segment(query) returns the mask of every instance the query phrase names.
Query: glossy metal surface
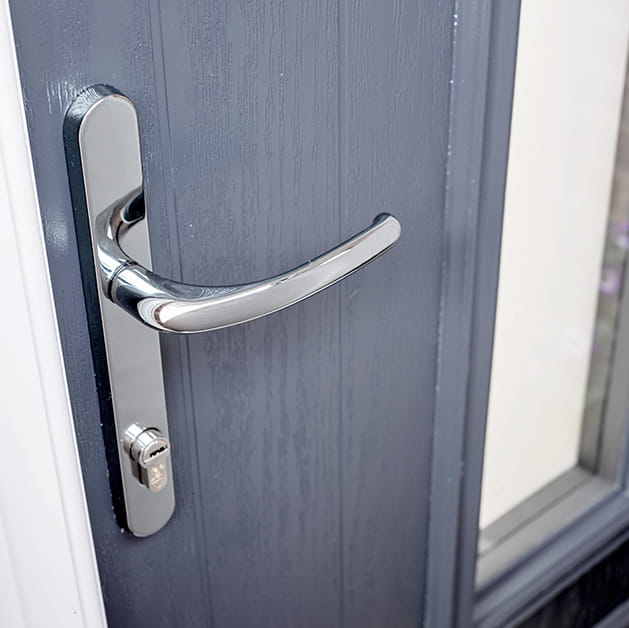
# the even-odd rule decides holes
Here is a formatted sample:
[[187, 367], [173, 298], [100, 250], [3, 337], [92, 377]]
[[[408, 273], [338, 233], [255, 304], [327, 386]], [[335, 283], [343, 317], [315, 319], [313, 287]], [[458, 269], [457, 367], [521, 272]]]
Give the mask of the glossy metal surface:
[[[280, 310], [307, 298], [343, 279], [388, 250], [400, 238], [401, 226], [397, 219], [387, 213], [378, 215], [371, 226], [335, 248], [296, 268], [280, 275], [248, 284], [231, 286], [203, 286], [180, 283], [155, 274], [124, 252], [119, 241], [133, 226], [143, 222], [145, 215], [142, 192], [141, 161], [136, 117], [133, 109], [134, 129], [129, 129], [130, 137], [120, 149], [120, 158], [138, 175], [122, 193], [118, 201], [95, 217], [94, 228], [102, 288], [110, 299], [140, 321], [159, 331], [189, 333], [209, 331], [244, 323]], [[120, 124], [119, 118], [131, 116], [131, 102], [118, 95], [107, 96], [99, 106], [106, 109], [112, 128]], [[98, 187], [107, 183], [98, 172], [87, 175], [86, 186]], [[83, 147], [83, 151], [101, 150], [101, 144], [91, 144]], [[125, 107], [118, 106], [118, 101], [125, 101]]]
[[[133, 108], [134, 129], [129, 128], [130, 137], [120, 151], [120, 157], [137, 175], [116, 203], [96, 216], [94, 224], [96, 250], [103, 289], [109, 298], [143, 323], [160, 331], [186, 333], [210, 331], [243, 323], [273, 313], [307, 298], [343, 279], [388, 250], [400, 238], [401, 226], [397, 219], [387, 213], [378, 215], [371, 226], [340, 245], [303, 265], [280, 275], [248, 284], [231, 286], [203, 286], [180, 283], [155, 274], [124, 252], [119, 240], [135, 225], [142, 222], [146, 215], [142, 196], [141, 159], [136, 116]], [[119, 125], [119, 118], [130, 118], [133, 105], [121, 95], [111, 95], [98, 105], [106, 109], [112, 128]], [[86, 186], [97, 187], [106, 185], [105, 178], [96, 172], [86, 176]], [[99, 144], [85, 144], [83, 151], [102, 150]], [[125, 107], [117, 105], [124, 100]]]
[[139, 480], [150, 490], [156, 492], [163, 490], [168, 481], [165, 459], [170, 455], [170, 442], [157, 430], [153, 428], [143, 428], [136, 424], [134, 424], [127, 429], [123, 438], [123, 447], [135, 464], [134, 472]]
[[[94, 334], [101, 321], [106, 356], [96, 343], [94, 367], [99, 381], [108, 377], [115, 428], [115, 442], [105, 443], [118, 449], [109, 456], [111, 477], [120, 476], [124, 501], [124, 523], [134, 535], [142, 537], [155, 533], [167, 523], [175, 508], [174, 484], [171, 459], [175, 452], [163, 457], [165, 484], [159, 491], [151, 490], [143, 480], [142, 469], [125, 448], [125, 438], [140, 425], [142, 430], [152, 427], [168, 440], [168, 429], [161, 356], [158, 333], [139, 324], [108, 299], [103, 289], [94, 290], [94, 273], [104, 289], [120, 264], [113, 251], [108, 253], [99, 242], [102, 238], [96, 234], [109, 227], [103, 219], [111, 213], [111, 207], [120, 205], [120, 198], [136, 198], [142, 189], [142, 173], [138, 155], [139, 150], [135, 109], [130, 101], [107, 87], [97, 86], [81, 94], [70, 108], [66, 116], [66, 136], [69, 172], [78, 233], [82, 267], [87, 294], [98, 295], [98, 306], [88, 301], [87, 308]], [[148, 264], [150, 260], [148, 230], [145, 221], [135, 227], [126, 242], [136, 257]], [[114, 504], [119, 500], [117, 482], [112, 480]], [[101, 420], [106, 422], [112, 411], [105, 411]], [[106, 435], [110, 427], [106, 424], [103, 428]], [[117, 463], [119, 472], [113, 467]]]
[[[137, 460], [124, 449], [125, 435], [139, 425], [144, 429], [153, 429], [168, 442], [168, 432], [158, 335], [151, 330], [180, 333], [204, 332], [240, 324], [275, 312], [305, 299], [348, 276], [392, 247], [400, 237], [401, 227], [397, 219], [388, 214], [380, 214], [368, 228], [331, 250], [288, 272], [249, 284], [229, 286], [203, 286], [184, 284], [160, 276], [150, 271], [148, 231], [146, 225], [138, 125], [135, 108], [127, 98], [107, 86], [94, 86], [80, 95], [67, 113], [70, 123], [76, 124], [82, 190], [88, 215], [92, 259], [100, 287], [98, 295], [106, 347], [128, 526], [138, 536], [152, 534], [165, 524], [175, 507], [170, 456], [164, 456], [166, 483], [157, 491], [148, 491], [146, 478], [138, 482]], [[79, 166], [70, 156], [68, 162], [71, 180]], [[123, 310], [146, 325], [141, 328]]]
[[[123, 203], [111, 212], [108, 219], [100, 222], [101, 236], [99, 242], [102, 274], [110, 298], [139, 320], [160, 331], [187, 333], [210, 331], [243, 323], [283, 309], [311, 296], [346, 277], [374, 259], [391, 247], [400, 237], [400, 224], [392, 215], [380, 214], [371, 226], [344, 243], [309, 262], [285, 273], [265, 280], [243, 285], [214, 287], [183, 284], [156, 275], [125, 255], [118, 245], [118, 238], [133, 222], [142, 219], [129, 210], [129, 203]], [[131, 215], [131, 219], [125, 219], [125, 215]]]

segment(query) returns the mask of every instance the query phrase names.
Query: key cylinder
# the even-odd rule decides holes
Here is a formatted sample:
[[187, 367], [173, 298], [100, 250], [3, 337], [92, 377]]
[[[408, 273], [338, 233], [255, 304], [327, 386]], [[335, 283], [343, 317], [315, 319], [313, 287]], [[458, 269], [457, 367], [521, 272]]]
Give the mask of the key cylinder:
[[134, 474], [140, 482], [153, 492], [160, 492], [166, 485], [168, 480], [166, 460], [170, 453], [170, 444], [167, 438], [156, 428], [143, 428], [135, 423], [126, 430], [124, 441], [125, 449], [131, 458]]

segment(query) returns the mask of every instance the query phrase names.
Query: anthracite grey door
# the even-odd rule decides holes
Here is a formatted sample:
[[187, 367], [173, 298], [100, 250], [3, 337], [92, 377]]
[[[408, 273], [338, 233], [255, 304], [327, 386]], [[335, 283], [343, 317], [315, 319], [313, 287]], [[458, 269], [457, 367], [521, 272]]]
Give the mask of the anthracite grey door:
[[[11, 4], [41, 206], [92, 525], [108, 618], [112, 627], [182, 626], [391, 627], [420, 626], [423, 617], [430, 474], [441, 298], [454, 2], [322, 0], [219, 1], [14, 0]], [[283, 271], [351, 236], [384, 210], [397, 215], [404, 229], [399, 244], [387, 255], [335, 287], [281, 313], [234, 328], [185, 338], [162, 337], [177, 506], [172, 522], [151, 538], [139, 539], [120, 529], [113, 516], [94, 374], [81, 282], [62, 136], [65, 110], [83, 87], [98, 83], [110, 84], [134, 100], [139, 116], [155, 270], [187, 282], [222, 284], [247, 282]]]

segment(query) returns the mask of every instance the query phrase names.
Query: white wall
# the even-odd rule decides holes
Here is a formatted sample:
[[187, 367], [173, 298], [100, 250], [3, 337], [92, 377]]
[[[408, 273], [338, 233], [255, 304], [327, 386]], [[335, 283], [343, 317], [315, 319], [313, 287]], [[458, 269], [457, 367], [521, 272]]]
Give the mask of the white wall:
[[625, 0], [523, 0], [521, 15], [502, 246], [497, 315], [483, 479], [480, 526], [484, 527], [576, 463], [593, 330], [629, 40], [629, 2]]

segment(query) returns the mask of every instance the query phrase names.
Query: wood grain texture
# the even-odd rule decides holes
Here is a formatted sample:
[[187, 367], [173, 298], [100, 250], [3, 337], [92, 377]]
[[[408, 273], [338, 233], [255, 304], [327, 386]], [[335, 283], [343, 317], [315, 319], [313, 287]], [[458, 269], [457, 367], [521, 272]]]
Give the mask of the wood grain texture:
[[342, 2], [341, 123], [341, 224], [346, 231], [386, 209], [400, 218], [404, 231], [394, 254], [383, 264], [374, 264], [341, 285], [342, 393], [342, 461], [344, 581], [344, 626], [402, 627], [420, 625], [422, 613], [421, 595], [424, 582], [429, 467], [435, 383], [441, 248], [447, 150], [447, 119], [450, 67], [450, 39], [452, 8], [448, 3], [386, 2]]
[[[36, 171], [88, 497], [109, 621], [112, 626], [172, 626], [400, 627], [421, 625], [432, 422], [434, 410], [453, 3], [401, 0], [388, 3], [347, 0], [240, 2], [187, 0], [183, 2], [13, 1], [12, 6]], [[96, 82], [110, 83], [134, 100], [139, 114], [155, 270], [188, 281], [214, 283], [250, 281], [300, 263], [364, 228], [379, 211], [391, 211], [403, 221], [403, 239], [393, 251], [342, 284], [288, 310], [236, 328], [187, 338], [165, 337], [162, 342], [175, 470], [177, 510], [172, 522], [156, 536], [140, 541], [121, 531], [112, 517], [80, 280], [61, 138], [62, 115], [80, 89]]]
[[[602, 621], [619, 606], [629, 599], [629, 543], [625, 542], [566, 588], [527, 619], [517, 622], [518, 628], [589, 628]], [[618, 613], [613, 621], [604, 625], [611, 627], [622, 628], [629, 625], [629, 616], [625, 609], [624, 614]]]
[[[305, 261], [339, 241], [337, 219], [337, 64], [336, 6], [329, 2], [289, 3], [207, 3], [162, 4], [163, 45], [172, 164], [173, 208], [176, 224], [169, 227], [171, 246], [177, 250], [183, 280], [205, 283], [239, 283], [274, 274]], [[338, 477], [339, 363], [338, 294], [335, 290], [294, 309], [240, 327], [188, 338], [185, 349], [190, 367], [183, 376], [192, 414], [185, 432], [195, 434], [184, 450], [194, 452], [189, 465], [198, 473], [197, 530], [204, 535], [213, 615], [218, 626], [335, 626], [339, 619], [339, 481]]]

